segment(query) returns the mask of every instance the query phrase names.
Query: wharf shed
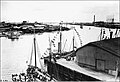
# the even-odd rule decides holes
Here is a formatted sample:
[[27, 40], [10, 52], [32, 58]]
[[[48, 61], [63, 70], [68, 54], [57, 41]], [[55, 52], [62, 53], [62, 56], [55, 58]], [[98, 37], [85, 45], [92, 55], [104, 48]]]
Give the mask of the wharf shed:
[[116, 69], [118, 69], [118, 75], [120, 75], [120, 37], [116, 38], [115, 38], [103, 40], [89, 43], [85, 45], [84, 46], [77, 49], [75, 55], [76, 53], [76, 61], [79, 66], [86, 67], [93, 69], [97, 71], [105, 72], [109, 74], [114, 75], [116, 74]]

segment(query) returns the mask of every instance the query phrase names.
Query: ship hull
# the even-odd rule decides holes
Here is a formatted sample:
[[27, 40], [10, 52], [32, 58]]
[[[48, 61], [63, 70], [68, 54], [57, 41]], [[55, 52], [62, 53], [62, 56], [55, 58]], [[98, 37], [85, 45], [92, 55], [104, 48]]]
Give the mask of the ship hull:
[[47, 68], [48, 74], [52, 76], [54, 78], [59, 81], [100, 81], [100, 80], [89, 76], [82, 73], [80, 73], [74, 70], [72, 70], [61, 65], [54, 62], [50, 62], [49, 59], [45, 59], [44, 61]]

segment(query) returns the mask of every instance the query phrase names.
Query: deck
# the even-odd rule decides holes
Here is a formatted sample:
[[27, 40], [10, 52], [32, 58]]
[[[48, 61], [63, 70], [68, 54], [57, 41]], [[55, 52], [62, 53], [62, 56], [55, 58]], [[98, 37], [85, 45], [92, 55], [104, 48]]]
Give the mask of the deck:
[[115, 76], [110, 75], [105, 73], [99, 72], [97, 72], [93, 70], [86, 68], [81, 67], [76, 64], [75, 61], [66, 61], [66, 59], [59, 59], [59, 61], [58, 59], [56, 63], [61, 65], [65, 67], [78, 72], [86, 75], [100, 80], [102, 81], [120, 81], [120, 78], [118, 78], [115, 80]]

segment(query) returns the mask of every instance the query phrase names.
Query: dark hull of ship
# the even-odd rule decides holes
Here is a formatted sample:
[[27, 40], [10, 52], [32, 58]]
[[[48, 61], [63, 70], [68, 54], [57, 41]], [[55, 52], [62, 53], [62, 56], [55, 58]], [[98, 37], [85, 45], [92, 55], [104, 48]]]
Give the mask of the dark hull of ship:
[[72, 70], [61, 65], [54, 62], [51, 62], [47, 57], [44, 61], [45, 65], [46, 65], [48, 74], [54, 78], [59, 81], [100, 81], [100, 80], [90, 76], [86, 75], [82, 73], [80, 73], [76, 71]]

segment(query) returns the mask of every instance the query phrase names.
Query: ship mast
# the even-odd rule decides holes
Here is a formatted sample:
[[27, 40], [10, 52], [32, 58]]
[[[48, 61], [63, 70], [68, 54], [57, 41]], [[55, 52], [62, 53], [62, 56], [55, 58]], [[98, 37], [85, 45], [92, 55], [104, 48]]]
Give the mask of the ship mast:
[[49, 36], [49, 48], [50, 46], [49, 53], [50, 57], [49, 58], [51, 63], [52, 54], [52, 50], [51, 47], [52, 49], [51, 45], [51, 41]]
[[74, 39], [75, 37], [73, 35], [73, 52], [74, 50]]
[[61, 23], [62, 25], [62, 20], [60, 23], [60, 53], [61, 55], [62, 45], [62, 31], [61, 33], [62, 28]]
[[36, 43], [35, 32], [35, 27], [34, 29], [34, 48], [35, 60], [35, 67], [37, 67], [37, 63], [36, 56]]

